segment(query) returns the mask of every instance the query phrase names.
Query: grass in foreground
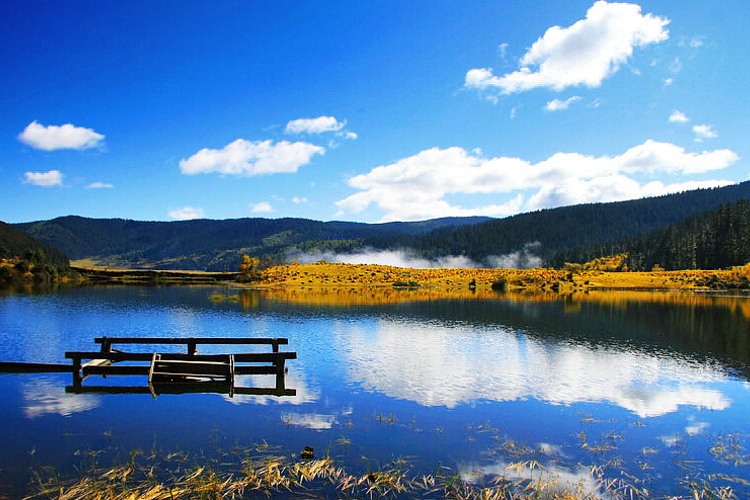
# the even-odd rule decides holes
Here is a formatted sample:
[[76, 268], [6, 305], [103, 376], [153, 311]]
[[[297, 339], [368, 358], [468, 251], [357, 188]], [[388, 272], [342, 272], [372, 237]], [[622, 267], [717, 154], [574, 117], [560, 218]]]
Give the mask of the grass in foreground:
[[[516, 461], [506, 465], [500, 474], [489, 480], [470, 481], [470, 476], [442, 467], [433, 474], [422, 475], [412, 474], [408, 461], [397, 459], [381, 469], [360, 474], [350, 473], [327, 456], [316, 460], [303, 460], [275, 455], [279, 450], [264, 443], [251, 450], [235, 450], [231, 453], [239, 459], [228, 462], [224, 458], [221, 463], [202, 457], [190, 460], [187, 453], [160, 454], [153, 450], [147, 454], [134, 449], [125, 464], [104, 470], [98, 468], [96, 462], [79, 471], [80, 477], [74, 480], [62, 480], [53, 471], [46, 469], [36, 475], [36, 492], [23, 500], [176, 500], [199, 499], [210, 500], [256, 498], [358, 498], [381, 499], [412, 498], [466, 500], [530, 500], [659, 499], [727, 500], [739, 498], [730, 486], [713, 484], [710, 477], [695, 473], [681, 481], [683, 495], [670, 497], [656, 495], [634, 478], [629, 479], [626, 473], [615, 479], [605, 477], [604, 466], [590, 466], [576, 483], [567, 482], [535, 460], [523, 458], [524, 452], [514, 445]], [[723, 447], [719, 459], [736, 458]]]

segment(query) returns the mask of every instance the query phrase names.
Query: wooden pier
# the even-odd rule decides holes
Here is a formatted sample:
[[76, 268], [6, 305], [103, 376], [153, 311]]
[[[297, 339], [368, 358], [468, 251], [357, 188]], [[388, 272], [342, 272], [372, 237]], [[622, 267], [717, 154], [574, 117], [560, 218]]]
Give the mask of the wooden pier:
[[[236, 394], [295, 396], [297, 390], [285, 388], [286, 361], [297, 358], [296, 352], [281, 352], [279, 346], [288, 344], [288, 338], [216, 337], [169, 338], [151, 337], [99, 337], [94, 340], [99, 346], [99, 350], [65, 352], [65, 358], [72, 360], [72, 365], [29, 363], [0, 363], [0, 371], [20, 373], [39, 372], [72, 372], [73, 385], [66, 387], [66, 392], [81, 393], [151, 393], [155, 398], [157, 394], [177, 394], [201, 392], [213, 392], [224, 393], [232, 397]], [[147, 386], [100, 385], [96, 386], [83, 385], [83, 381], [92, 375], [109, 376], [143, 376], [147, 378]], [[197, 354], [200, 345], [230, 345], [234, 346], [271, 345], [271, 352], [246, 352], [223, 354]], [[238, 387], [234, 384], [237, 375], [275, 375], [275, 387]], [[159, 352], [153, 346], [164, 346], [179, 345], [185, 346], [185, 352]], [[128, 352], [112, 347], [112, 346], [136, 345], [147, 349], [135, 352]]]

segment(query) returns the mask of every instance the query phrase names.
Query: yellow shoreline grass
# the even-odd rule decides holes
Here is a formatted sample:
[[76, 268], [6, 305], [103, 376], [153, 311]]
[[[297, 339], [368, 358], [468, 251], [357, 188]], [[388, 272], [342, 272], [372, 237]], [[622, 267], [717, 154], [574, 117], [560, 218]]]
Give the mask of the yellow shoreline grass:
[[376, 265], [320, 263], [276, 266], [260, 272], [261, 280], [251, 285], [262, 288], [323, 288], [346, 289], [368, 287], [393, 287], [399, 283], [406, 284], [410, 282], [418, 284], [420, 288], [443, 292], [472, 289], [479, 293], [491, 290], [492, 284], [500, 279], [507, 281], [507, 289], [520, 289], [553, 290], [561, 292], [596, 289], [651, 289], [674, 290], [708, 290], [707, 280], [713, 279], [725, 281], [730, 280], [736, 271], [724, 270], [700, 270], [637, 272], [623, 272], [583, 271], [575, 273], [569, 271], [540, 268], [530, 269], [474, 269], [456, 268], [434, 269], [415, 269]]

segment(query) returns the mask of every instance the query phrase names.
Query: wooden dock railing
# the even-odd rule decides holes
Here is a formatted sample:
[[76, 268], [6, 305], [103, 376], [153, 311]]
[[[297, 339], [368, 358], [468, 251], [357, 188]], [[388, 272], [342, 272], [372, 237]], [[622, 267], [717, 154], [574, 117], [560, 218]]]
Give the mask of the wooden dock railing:
[[[230, 397], [234, 394], [234, 375], [249, 375], [268, 374], [276, 376], [276, 387], [272, 389], [257, 389], [263, 394], [272, 392], [277, 395], [294, 395], [296, 391], [285, 388], [285, 360], [297, 358], [296, 352], [279, 352], [279, 345], [288, 345], [288, 338], [231, 337], [189, 337], [181, 338], [159, 337], [96, 337], [95, 342], [101, 345], [100, 351], [67, 351], [64, 358], [72, 360], [73, 386], [71, 392], [83, 392], [82, 381], [92, 375], [144, 375], [148, 377], [148, 388], [155, 397], [155, 386], [165, 388], [164, 392], [195, 392], [196, 387], [223, 384], [227, 384]], [[263, 352], [220, 354], [197, 354], [197, 346], [202, 344], [223, 345], [271, 345], [272, 352]], [[187, 353], [162, 353], [149, 348], [149, 352], [125, 352], [112, 347], [119, 344], [142, 345], [185, 345]], [[244, 388], [237, 388], [238, 392], [247, 393]], [[184, 387], [175, 391], [175, 384]], [[128, 362], [141, 364], [115, 364]]]

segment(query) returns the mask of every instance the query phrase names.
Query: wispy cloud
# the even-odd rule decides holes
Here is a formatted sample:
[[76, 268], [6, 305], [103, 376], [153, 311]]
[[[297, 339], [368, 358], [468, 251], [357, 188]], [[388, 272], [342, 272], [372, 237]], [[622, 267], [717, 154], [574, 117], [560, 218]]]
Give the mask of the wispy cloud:
[[705, 139], [714, 138], [718, 137], [718, 132], [714, 131], [711, 125], [695, 125], [692, 129], [696, 136], [694, 140], [697, 142], [701, 142]]
[[[523, 191], [530, 189], [539, 190], [524, 203], [527, 210], [588, 202], [624, 200], [673, 192], [685, 183], [665, 184], [655, 181], [643, 185], [630, 176], [636, 175], [672, 174], [679, 175], [698, 174], [725, 168], [738, 160], [736, 153], [727, 149], [693, 153], [673, 144], [649, 140], [616, 156], [588, 156], [577, 153], [557, 153], [537, 163], [511, 157], [486, 158], [457, 147], [445, 149], [432, 148], [388, 165], [379, 166], [366, 173], [349, 178], [348, 184], [359, 191], [335, 203], [341, 212], [361, 212], [373, 203], [385, 213], [380, 221], [429, 219], [434, 217], [476, 215], [505, 216], [517, 213], [524, 207]], [[519, 192], [506, 203], [469, 208], [452, 205], [444, 198], [448, 195], [484, 193], [509, 193], [512, 197], [515, 190]], [[728, 180], [703, 181], [703, 187], [731, 184]]]
[[355, 140], [359, 137], [356, 133], [345, 129], [346, 124], [346, 120], [340, 121], [332, 116], [321, 116], [316, 118], [302, 118], [293, 120], [288, 122], [285, 129], [287, 134], [314, 134], [316, 135], [333, 132], [338, 137], [351, 140]]
[[25, 178], [24, 183], [30, 184], [43, 187], [50, 187], [62, 185], [64, 174], [57, 170], [51, 170], [47, 172], [26, 172], [24, 175]]
[[95, 182], [86, 186], [86, 189], [108, 189], [113, 188], [113, 185], [108, 183], [99, 182]]
[[291, 134], [299, 134], [303, 133], [312, 134], [319, 134], [327, 132], [336, 132], [341, 130], [346, 125], [346, 121], [340, 122], [333, 116], [321, 116], [316, 118], [302, 118], [289, 121], [286, 126], [286, 133]]
[[231, 175], [249, 176], [278, 173], [290, 173], [297, 172], [298, 168], [310, 162], [314, 155], [325, 153], [325, 148], [304, 142], [293, 142], [282, 141], [275, 143], [271, 140], [259, 141], [249, 141], [242, 139], [238, 139], [221, 149], [202, 149], [188, 159], [180, 161], [180, 168], [183, 174], [191, 175], [202, 173], [217, 173]]
[[542, 86], [559, 91], [572, 86], [599, 87], [604, 79], [617, 72], [622, 64], [626, 63], [633, 53], [634, 48], [664, 41], [668, 38], [668, 32], [665, 28], [670, 20], [652, 14], [642, 15], [639, 5], [598, 1], [588, 10], [585, 18], [566, 28], [555, 26], [548, 29], [521, 58], [519, 70], [497, 77], [491, 68], [470, 69], [465, 76], [465, 87], [477, 89], [495, 89], [504, 94], [523, 92]]
[[176, 220], [187, 220], [203, 218], [205, 217], [205, 213], [203, 209], [196, 207], [186, 206], [179, 209], [173, 210], [169, 212], [169, 217]]
[[567, 110], [572, 103], [577, 101], [582, 98], [579, 96], [573, 96], [565, 100], [561, 100], [556, 98], [549, 102], [545, 105], [544, 109], [548, 111], [554, 111]]
[[36, 149], [50, 151], [64, 149], [84, 150], [100, 146], [105, 136], [96, 132], [92, 129], [81, 127], [77, 127], [71, 124], [66, 124], [59, 126], [52, 125], [46, 126], [40, 124], [36, 121], [33, 121], [19, 134], [18, 139], [22, 142]]
[[668, 120], [669, 122], [676, 123], [686, 123], [690, 121], [688, 117], [683, 113], [677, 110], [675, 110], [670, 116]]

